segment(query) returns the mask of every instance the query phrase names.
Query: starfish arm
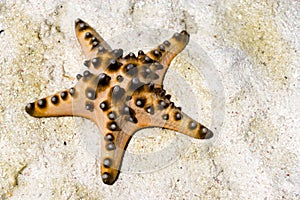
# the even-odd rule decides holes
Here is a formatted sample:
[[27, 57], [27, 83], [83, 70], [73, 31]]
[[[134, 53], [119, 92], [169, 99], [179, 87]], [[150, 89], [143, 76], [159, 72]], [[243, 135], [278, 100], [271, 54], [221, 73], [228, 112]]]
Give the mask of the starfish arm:
[[93, 115], [87, 110], [83, 108], [80, 108], [83, 106], [78, 105], [77, 101], [74, 101], [74, 95], [75, 89], [73, 88], [68, 89], [70, 90], [65, 90], [57, 93], [53, 95], [43, 98], [31, 103], [28, 103], [25, 108], [26, 112], [31, 116], [40, 118], [41, 117], [50, 117], [71, 116], [78, 116], [90, 119], [94, 121]]
[[179, 33], [175, 33], [170, 39], [165, 41], [157, 47], [149, 51], [146, 55], [152, 59], [154, 61], [161, 64], [162, 66], [161, 70], [157, 70], [156, 74], [159, 76], [158, 79], [153, 81], [155, 83], [161, 85], [163, 85], [163, 80], [165, 75], [172, 60], [185, 48], [189, 41], [189, 35], [186, 31], [182, 31]]
[[28, 114], [34, 117], [42, 117], [63, 116], [72, 116], [72, 107], [73, 99], [70, 94], [70, 92], [66, 90], [67, 91], [62, 91], [55, 94], [51, 96], [34, 101], [36, 102], [28, 103], [25, 108], [25, 109]]
[[127, 146], [131, 138], [132, 134], [128, 134], [128, 133], [122, 130], [122, 131], [115, 132], [104, 135], [104, 141], [102, 144], [102, 158], [101, 173], [102, 179], [105, 184], [112, 185], [117, 179], [120, 172], [120, 170], [122, 163], [123, 157]]
[[86, 58], [89, 59], [93, 58], [99, 52], [97, 51], [105, 49], [107, 50], [111, 50], [111, 48], [97, 32], [85, 22], [78, 18], [75, 22], [75, 28], [76, 36], [81, 46], [83, 52]]
[[176, 131], [197, 139], [208, 139], [212, 137], [213, 133], [206, 127], [200, 123], [194, 120], [186, 114], [180, 110], [182, 109], [175, 106], [173, 102], [170, 101], [171, 95], [165, 95], [165, 91], [161, 88], [155, 88], [150, 91], [145, 89], [141, 89], [141, 91], [134, 93], [132, 100], [128, 102], [129, 107], [135, 110], [135, 116], [138, 120], [137, 126], [141, 128], [154, 127], [160, 127]]

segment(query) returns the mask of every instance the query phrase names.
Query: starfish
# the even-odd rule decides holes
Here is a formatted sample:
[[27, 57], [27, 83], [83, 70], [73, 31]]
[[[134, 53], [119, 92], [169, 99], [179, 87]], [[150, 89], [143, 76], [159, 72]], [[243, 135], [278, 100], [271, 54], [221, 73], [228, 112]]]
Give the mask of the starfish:
[[176, 131], [197, 139], [210, 139], [214, 134], [206, 127], [200, 123], [194, 120], [186, 114], [170, 100], [171, 96], [163, 89], [163, 80], [173, 58], [182, 51], [188, 43], [189, 39], [189, 35], [185, 30], [179, 33], [175, 33], [172, 37], [148, 52], [139, 51], [137, 56], [132, 52], [123, 57], [123, 49], [112, 49], [94, 29], [81, 19], [75, 20], [75, 29], [76, 35], [86, 59], [83, 64], [88, 68], [83, 73], [76, 76], [78, 80], [77, 84], [69, 89], [58, 92], [55, 94], [26, 105], [25, 109], [28, 114], [34, 117], [46, 117], [77, 116], [86, 118], [92, 120], [97, 126], [104, 137], [102, 143], [101, 175], [102, 179], [105, 184], [112, 185], [118, 178], [123, 157], [127, 146], [134, 133], [144, 128], [159, 127]]

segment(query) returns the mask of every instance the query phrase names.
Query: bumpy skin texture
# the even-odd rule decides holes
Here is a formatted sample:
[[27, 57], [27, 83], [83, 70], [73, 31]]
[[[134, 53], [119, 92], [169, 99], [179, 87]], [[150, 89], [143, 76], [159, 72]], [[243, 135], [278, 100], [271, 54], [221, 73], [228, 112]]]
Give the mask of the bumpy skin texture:
[[136, 57], [132, 52], [123, 57], [123, 49], [112, 49], [95, 30], [82, 20], [77, 19], [75, 23], [76, 35], [86, 59], [84, 63], [88, 69], [81, 74], [77, 75], [78, 82], [75, 86], [67, 90], [61, 91], [55, 94], [28, 104], [25, 109], [28, 114], [34, 117], [44, 117], [77, 116], [87, 118], [95, 122], [101, 132], [104, 136], [104, 140], [102, 144], [102, 160], [101, 171], [103, 182], [110, 185], [114, 183], [118, 177], [121, 164], [124, 153], [129, 142], [134, 133], [141, 129], [149, 127], [160, 127], [176, 131], [197, 139], [208, 139], [212, 137], [212, 132], [203, 125], [197, 122], [184, 113], [170, 101], [170, 97], [163, 88], [163, 79], [173, 58], [184, 49], [189, 40], [189, 35], [185, 30], [180, 33], [175, 33], [172, 37], [145, 54], [141, 49]]

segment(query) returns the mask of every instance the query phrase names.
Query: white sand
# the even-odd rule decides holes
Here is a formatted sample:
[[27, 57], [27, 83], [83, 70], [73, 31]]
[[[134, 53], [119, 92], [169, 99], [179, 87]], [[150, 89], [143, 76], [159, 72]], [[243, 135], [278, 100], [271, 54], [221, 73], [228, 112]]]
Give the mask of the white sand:
[[[260, 1], [265, 3], [256, 3], [250, 0], [217, 1], [176, 0], [158, 4], [157, 1], [75, 1], [68, 3], [61, 1], [28, 1], [0, 0], [0, 179], [0, 199], [177, 199], [300, 199], [300, 136], [299, 60], [300, 44], [300, 1], [278, 0]], [[126, 153], [122, 170], [118, 180], [112, 187], [103, 184], [99, 173], [101, 137], [96, 127], [89, 121], [76, 118], [61, 118], [35, 119], [26, 114], [24, 108], [27, 103], [76, 84], [75, 77], [82, 69], [83, 56], [75, 37], [74, 20], [79, 17], [89, 23], [115, 48], [123, 48], [128, 52], [142, 48], [146, 50], [170, 37], [174, 32], [186, 29], [191, 35], [191, 41], [184, 52], [173, 62], [165, 81], [165, 88], [173, 95], [172, 99], [190, 115], [215, 130], [216, 136], [211, 141], [199, 141], [171, 131], [156, 129], [138, 132], [133, 138]]]

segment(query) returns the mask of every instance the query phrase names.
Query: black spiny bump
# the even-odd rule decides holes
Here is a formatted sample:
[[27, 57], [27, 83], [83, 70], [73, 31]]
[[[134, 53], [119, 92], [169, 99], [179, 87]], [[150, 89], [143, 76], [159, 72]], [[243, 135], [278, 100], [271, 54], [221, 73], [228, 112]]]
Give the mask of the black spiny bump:
[[89, 67], [90, 63], [90, 60], [85, 60], [83, 64], [85, 65], [83, 66]]
[[168, 107], [169, 106], [169, 102], [168, 104], [167, 102], [163, 100], [159, 100], [159, 107], [158, 105], [159, 109], [164, 109]]
[[154, 89], [155, 85], [153, 82], [150, 82], [148, 85], [149, 92], [150, 91], [152, 91]]
[[104, 183], [107, 183], [108, 182], [110, 178], [110, 174], [107, 172], [106, 172], [101, 175], [101, 176]]
[[78, 81], [82, 78], [82, 75], [81, 74], [77, 74], [76, 77]]
[[108, 158], [105, 158], [103, 161], [103, 165], [106, 169], [107, 168], [111, 167], [112, 163], [112, 160]]
[[51, 102], [54, 104], [58, 104], [59, 103], [59, 99], [57, 95], [55, 95], [51, 97]]
[[115, 144], [112, 142], [110, 142], [106, 144], [106, 149], [110, 151], [117, 149], [116, 148]]
[[180, 112], [177, 112], [174, 114], [174, 118], [177, 122], [177, 120], [181, 120], [182, 118], [182, 114]]
[[146, 112], [152, 115], [154, 114], [154, 109], [153, 105], [145, 108]]
[[92, 76], [92, 73], [89, 71], [87, 70], [83, 72], [83, 76], [85, 81], [89, 80]]
[[136, 77], [134, 77], [131, 81], [129, 88], [134, 91], [142, 87], [144, 84], [143, 82], [139, 82], [141, 81]]
[[100, 103], [99, 107], [104, 111], [108, 110], [110, 107], [108, 101], [102, 101], [104, 102]]
[[75, 94], [75, 88], [73, 87], [69, 89], [69, 92], [71, 96], [74, 96]]
[[168, 47], [172, 44], [167, 40], [166, 40], [162, 43], [166, 46]]
[[128, 75], [133, 76], [137, 74], [138, 70], [135, 64], [130, 63], [128, 64], [124, 67], [125, 74], [126, 73]]
[[88, 26], [83, 22], [79, 22], [79, 31], [82, 31], [88, 28]]
[[111, 93], [112, 98], [116, 101], [116, 100], [120, 100], [123, 96], [125, 94], [125, 90], [118, 85], [117, 85], [113, 87]]
[[171, 99], [171, 95], [169, 94], [168, 94], [164, 96], [166, 97], [165, 98], [169, 100]]
[[25, 108], [26, 112], [31, 115], [33, 114], [35, 108], [35, 104], [33, 103], [28, 103]]
[[197, 123], [195, 121], [191, 121], [189, 124], [189, 128], [192, 130], [196, 129], [197, 127]]
[[130, 52], [129, 54], [125, 56], [125, 59], [136, 59], [136, 57], [134, 53]]
[[109, 115], [107, 115], [110, 120], [114, 120], [118, 117], [117, 116], [116, 112], [112, 111], [107, 114]]
[[154, 51], [152, 52], [155, 57], [158, 58], [162, 56], [160, 55], [162, 55], [160, 51], [156, 50], [152, 50]]
[[92, 63], [93, 65], [96, 69], [100, 67], [101, 63], [101, 59], [98, 57], [92, 59]]
[[86, 110], [88, 110], [92, 112], [94, 109], [94, 104], [90, 102], [87, 102], [85, 106]]
[[92, 49], [97, 47], [99, 44], [99, 42], [97, 38], [96, 37], [92, 37], [91, 39], [92, 43]]
[[146, 99], [144, 98], [137, 98], [135, 104], [136, 106], [141, 108], [144, 107], [145, 103], [146, 103]]
[[98, 87], [101, 86], [107, 86], [109, 83], [111, 79], [111, 77], [104, 73], [100, 73], [97, 77], [96, 82], [97, 80]]
[[180, 34], [179, 33], [175, 33], [173, 36], [175, 40], [180, 41], [182, 38]]
[[60, 95], [63, 100], [67, 99], [68, 95], [68, 92], [64, 91], [60, 93]]
[[105, 135], [104, 138], [106, 141], [113, 141], [114, 139], [114, 137], [112, 133], [109, 133]]
[[91, 88], [87, 88], [85, 92], [86, 97], [91, 100], [97, 99], [96, 98], [96, 91], [95, 90]]
[[112, 71], [115, 71], [119, 69], [121, 65], [122, 64], [118, 63], [116, 59], [112, 59], [108, 60], [108, 69]]
[[131, 115], [129, 116], [135, 115], [135, 113], [133, 109], [128, 106], [124, 106], [122, 110], [121, 111], [122, 114]]
[[106, 51], [106, 50], [103, 46], [99, 46], [98, 48], [98, 52], [99, 54], [107, 52]]
[[111, 52], [118, 58], [119, 58], [123, 56], [123, 49], [116, 49]]
[[37, 101], [37, 104], [39, 108], [45, 108], [47, 106], [47, 102], [46, 99], [41, 99]]
[[167, 114], [165, 114], [161, 117], [165, 120], [168, 120], [169, 119], [169, 115]]
[[118, 82], [122, 82], [124, 79], [122, 75], [118, 75], [116, 78]]
[[141, 50], [139, 50], [138, 53], [139, 57], [141, 55], [145, 55], [145, 53]]
[[131, 116], [127, 118], [126, 119], [126, 120], [136, 124], [138, 121], [136, 117], [132, 116]]
[[120, 130], [116, 122], [110, 122], [107, 124], [107, 128], [112, 131], [119, 131]]
[[160, 44], [162, 45], [159, 45], [159, 50], [163, 52], [165, 51], [165, 49], [164, 45]]
[[155, 70], [159, 70], [163, 69], [163, 65], [159, 64], [161, 63], [155, 62], [154, 64], [154, 68]]
[[85, 39], [89, 39], [90, 38], [94, 36], [89, 32], [86, 32], [85, 37]]
[[152, 63], [153, 61], [149, 56], [145, 56], [143, 60], [144, 63]]

